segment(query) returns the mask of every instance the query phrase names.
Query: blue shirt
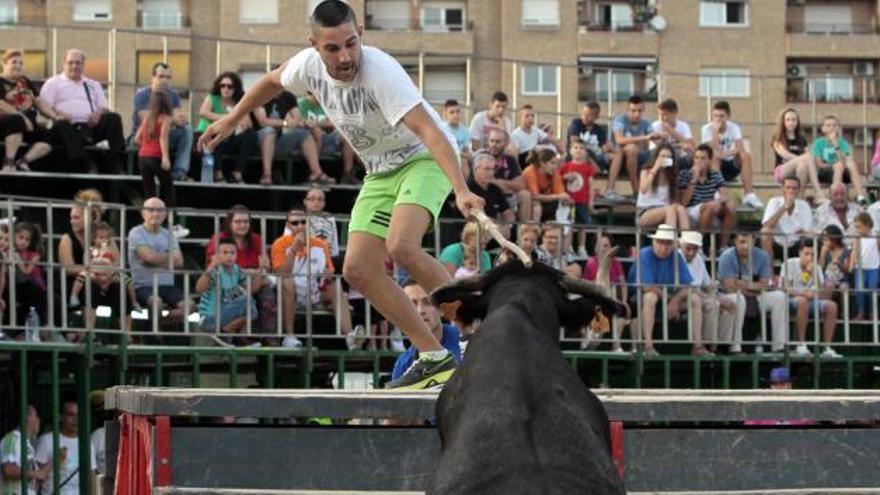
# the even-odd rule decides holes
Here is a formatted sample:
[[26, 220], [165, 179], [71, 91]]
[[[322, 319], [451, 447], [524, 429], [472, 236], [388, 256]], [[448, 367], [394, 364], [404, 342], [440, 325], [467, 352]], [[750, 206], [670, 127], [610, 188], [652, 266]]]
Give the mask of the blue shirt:
[[[460, 333], [455, 325], [448, 324], [444, 324], [442, 330], [443, 334], [441, 340], [441, 345], [452, 354], [457, 363], [461, 363], [460, 337]], [[396, 379], [404, 373], [412, 364], [417, 357], [417, 350], [414, 346], [410, 346], [404, 353], [398, 356], [392, 372], [392, 380]]]
[[[137, 112], [148, 110], [149, 106], [149, 102], [152, 92], [151, 87], [147, 86], [137, 91], [134, 98], [134, 106], [132, 116], [132, 134], [136, 133], [141, 123], [141, 119]], [[181, 107], [181, 100], [179, 94], [174, 90], [169, 88], [164, 91], [169, 92], [171, 98], [172, 108], [177, 109]]]
[[652, 131], [651, 123], [645, 119], [640, 119], [640, 121], [635, 124], [632, 123], [628, 114], [621, 114], [614, 118], [612, 125], [612, 133], [620, 132], [625, 137], [636, 137], [649, 135]]
[[769, 257], [765, 251], [756, 247], [751, 248], [752, 267], [750, 267], [747, 262], [741, 261], [736, 252], [735, 247], [729, 247], [722, 252], [719, 258], [718, 277], [721, 281], [732, 278], [755, 281], [754, 277], [756, 274], [758, 279], [769, 280], [772, 278], [772, 274]]
[[[679, 252], [675, 251], [669, 256], [662, 259], [657, 257], [650, 245], [641, 249], [639, 255], [641, 275], [640, 284], [645, 285], [688, 286], [693, 282], [685, 260]], [[634, 262], [628, 274], [628, 282], [633, 285], [636, 280], [636, 272], [637, 266]], [[675, 268], [676, 258], [678, 265], [678, 284], [675, 280]]]
[[470, 131], [468, 127], [461, 124], [454, 128], [449, 122], [443, 122], [443, 130], [445, 130], [455, 138], [458, 149], [460, 152], [468, 149], [470, 142]]

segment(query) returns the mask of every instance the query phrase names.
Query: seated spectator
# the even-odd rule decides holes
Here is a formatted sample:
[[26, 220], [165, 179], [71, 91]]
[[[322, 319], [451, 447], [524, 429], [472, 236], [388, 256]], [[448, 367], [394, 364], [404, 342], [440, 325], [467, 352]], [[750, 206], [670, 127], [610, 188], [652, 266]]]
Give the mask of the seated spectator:
[[165, 92], [169, 96], [172, 109], [172, 116], [168, 139], [168, 146], [172, 164], [171, 173], [173, 180], [184, 180], [188, 178], [193, 142], [193, 129], [189, 124], [187, 115], [183, 110], [179, 93], [170, 86], [172, 78], [172, 71], [169, 65], [163, 62], [158, 62], [153, 65], [150, 85], [140, 89], [135, 93], [132, 117], [132, 132], [136, 132], [141, 127], [142, 121], [148, 117], [151, 97], [154, 92]]
[[[36, 122], [38, 109], [43, 107], [41, 111], [48, 113], [49, 109], [45, 108], [45, 104], [36, 96], [38, 92], [33, 84], [23, 73], [23, 61], [21, 52], [16, 50], [7, 50], [3, 55], [3, 72], [0, 76], [0, 114], [0, 139], [4, 140], [5, 156], [1, 172], [29, 171], [31, 163], [51, 153], [53, 139], [50, 131]], [[19, 149], [22, 142], [31, 145], [23, 157], [18, 158]]]
[[141, 211], [143, 223], [132, 228], [128, 235], [128, 260], [137, 302], [142, 306], [154, 312], [158, 318], [160, 309], [166, 306], [170, 308], [170, 317], [176, 319], [183, 317], [184, 300], [182, 291], [174, 283], [174, 270], [183, 267], [183, 258], [176, 238], [169, 230], [162, 226], [167, 217], [166, 206], [161, 199], [153, 197], [145, 200]]
[[561, 146], [549, 132], [549, 125], [536, 126], [536, 114], [531, 104], [525, 104], [520, 108], [519, 115], [519, 120], [520, 124], [511, 134], [511, 143], [516, 149], [517, 154], [521, 167], [525, 168], [528, 153], [540, 145], [548, 145], [554, 147], [557, 152], [561, 151]]
[[549, 147], [539, 147], [531, 150], [526, 159], [527, 166], [523, 172], [522, 177], [531, 196], [532, 204], [532, 212], [528, 220], [538, 222], [556, 220], [557, 205], [572, 205], [573, 201], [566, 191], [559, 169], [561, 157], [556, 151]]
[[880, 254], [878, 250], [877, 233], [874, 229], [873, 219], [866, 213], [860, 213], [854, 220], [856, 234], [849, 260], [849, 272], [854, 275], [854, 281], [856, 313], [853, 320], [871, 320], [872, 316], [873, 298], [878, 285], [878, 273], [880, 273]]
[[570, 153], [573, 138], [578, 138], [583, 142], [591, 161], [603, 171], [608, 173], [611, 157], [614, 152], [614, 148], [608, 137], [607, 128], [597, 123], [601, 110], [599, 103], [594, 101], [583, 103], [579, 117], [573, 119], [568, 128], [566, 148]]
[[[771, 198], [764, 212], [761, 231], [762, 235], [761, 244], [763, 248], [771, 258], [784, 259], [783, 252], [784, 248], [788, 248], [788, 256], [796, 255], [801, 244], [800, 239], [813, 233], [813, 216], [812, 211], [808, 203], [801, 199], [797, 199], [801, 188], [800, 180], [796, 177], [786, 177], [783, 182], [782, 195]], [[772, 236], [768, 234], [776, 234]]]
[[833, 115], [828, 115], [823, 120], [821, 128], [823, 135], [813, 143], [812, 151], [817, 169], [817, 174], [819, 182], [827, 184], [843, 184], [847, 176], [856, 190], [858, 202], [863, 205], [867, 205], [867, 197], [863, 188], [860, 172], [852, 154], [850, 143], [841, 135], [842, 131], [839, 119]]
[[342, 332], [348, 339], [349, 349], [356, 347], [352, 335], [352, 324], [347, 298], [344, 293], [339, 296], [332, 278], [334, 267], [327, 244], [319, 238], [306, 236], [306, 216], [304, 208], [294, 207], [287, 212], [286, 227], [289, 231], [274, 241], [271, 247], [272, 267], [276, 274], [281, 277], [282, 289], [282, 309], [284, 338], [281, 343], [283, 347], [297, 348], [303, 345], [294, 334], [295, 313], [298, 304], [304, 307], [309, 304], [315, 307], [321, 305], [331, 308], [339, 321]]
[[107, 101], [100, 83], [82, 75], [87, 60], [82, 50], [72, 49], [66, 53], [63, 72], [48, 79], [43, 85], [40, 91], [40, 97], [50, 110], [49, 117], [54, 121], [53, 130], [58, 121], [68, 121], [78, 131], [75, 135], [77, 139], [71, 140], [72, 135], [65, 131], [55, 135], [62, 141], [70, 161], [84, 160], [90, 163], [83, 146], [90, 144], [100, 145], [105, 141], [110, 154], [112, 172], [119, 172], [125, 149], [122, 123], [120, 115], [109, 110]]
[[772, 139], [772, 145], [775, 157], [774, 178], [780, 185], [785, 177], [795, 175], [804, 185], [809, 180], [815, 191], [815, 200], [820, 203], [827, 202], [825, 195], [821, 188], [807, 139], [803, 131], [798, 113], [795, 109], [789, 107], [782, 110], [778, 115], [775, 129]]
[[321, 155], [332, 155], [340, 152], [343, 163], [343, 173], [340, 183], [345, 184], [359, 184], [360, 182], [354, 175], [353, 169], [355, 160], [355, 155], [354, 151], [338, 131], [333, 123], [327, 116], [314, 94], [307, 92], [306, 96], [298, 99], [297, 105], [302, 121], [302, 125], [309, 130], [315, 141], [318, 150]]
[[[168, 93], [163, 91], [156, 91], [151, 94], [148, 110], [136, 135], [135, 142], [139, 145], [138, 156], [138, 165], [141, 173], [145, 197], [160, 197], [167, 207], [174, 208], [176, 205], [172, 174], [171, 150], [169, 137], [173, 120], [173, 112], [171, 99]], [[156, 192], [156, 182], [157, 178], [161, 186], [160, 194]]]
[[[103, 210], [100, 204], [103, 200], [102, 196], [99, 191], [90, 188], [78, 191], [74, 197], [74, 204], [69, 211], [69, 229], [61, 236], [58, 246], [58, 260], [65, 276], [69, 294], [77, 278], [85, 268], [86, 260], [89, 255], [89, 248], [94, 246], [97, 227], [102, 221]], [[118, 260], [120, 255], [118, 244], [111, 239], [108, 248], [114, 260]], [[89, 219], [88, 240], [86, 236], [86, 215]]]
[[[423, 322], [444, 348], [448, 350], [457, 362], [461, 362], [461, 337], [458, 328], [452, 324], [444, 324], [441, 319], [441, 313], [437, 307], [432, 304], [429, 296], [423, 288], [414, 282], [410, 282], [402, 288], [416, 309]], [[416, 347], [411, 345], [404, 353], [398, 356], [392, 372], [391, 379], [394, 380], [401, 376], [418, 358], [418, 351]]]
[[[753, 246], [753, 235], [747, 231], [740, 231], [734, 235], [734, 246], [724, 250], [719, 257], [717, 276], [726, 295], [721, 297], [733, 298], [741, 296], [756, 303], [750, 311], [746, 305], [745, 317], [751, 319], [763, 319], [768, 311], [771, 316], [772, 352], [782, 352], [788, 335], [786, 316], [785, 294], [772, 283], [773, 273], [770, 258], [766, 252]], [[736, 353], [740, 351], [742, 327], [738, 317], [730, 353]], [[759, 335], [756, 352], [763, 352], [764, 335]]]
[[682, 206], [674, 157], [674, 151], [669, 144], [660, 144], [654, 151], [650, 159], [650, 166], [645, 167], [641, 172], [639, 180], [638, 198], [636, 202], [636, 224], [640, 227], [649, 227], [663, 223], [678, 229], [689, 229], [689, 222], [687, 210]]
[[500, 227], [505, 236], [509, 237], [511, 226], [516, 220], [516, 216], [501, 188], [493, 182], [495, 171], [495, 158], [485, 152], [480, 152], [473, 155], [473, 171], [467, 179], [469, 189], [485, 200], [484, 211], [487, 216], [501, 223]]
[[481, 254], [479, 268], [480, 271], [488, 271], [491, 267], [491, 257], [484, 247], [491, 241], [491, 236], [487, 230], [480, 228], [478, 222], [468, 222], [464, 226], [461, 232], [461, 242], [448, 245], [440, 253], [439, 259], [450, 275], [454, 275], [455, 271], [463, 265], [465, 252], [470, 249], [476, 249], [478, 243], [477, 234], [479, 228], [479, 241]]
[[[539, 225], [535, 224], [521, 224], [518, 228], [518, 240], [517, 245], [535, 262], [540, 261], [537, 249], [538, 243], [541, 237], [541, 229]], [[499, 255], [496, 260], [495, 266], [500, 265], [512, 259], [516, 259], [516, 255], [506, 249], [502, 249], [502, 251]]]
[[333, 257], [339, 256], [340, 250], [336, 222], [334, 216], [324, 210], [326, 203], [325, 194], [323, 190], [319, 188], [311, 188], [306, 194], [304, 204], [309, 220], [310, 235], [318, 238], [326, 242]]
[[644, 103], [641, 97], [633, 94], [628, 101], [627, 112], [614, 118], [611, 125], [613, 142], [616, 146], [609, 172], [606, 188], [602, 195], [607, 200], [616, 202], [629, 201], [626, 197], [616, 192], [616, 181], [622, 167], [626, 170], [634, 195], [639, 189], [639, 169], [649, 161], [650, 153], [647, 146], [650, 142], [659, 138], [658, 134], [652, 131], [651, 123], [643, 118], [644, 108]]
[[570, 252], [564, 252], [563, 247], [563, 226], [551, 223], [544, 227], [541, 238], [542, 242], [535, 250], [537, 254], [538, 261], [544, 263], [573, 277], [578, 278], [582, 278], [582, 269]]
[[574, 219], [578, 229], [578, 256], [583, 259], [587, 257], [586, 248], [586, 225], [592, 223], [590, 212], [590, 205], [592, 198], [591, 179], [598, 171], [596, 165], [590, 162], [584, 142], [576, 137], [571, 137], [569, 153], [572, 159], [560, 168], [559, 172], [565, 184], [566, 190], [574, 205], [575, 212]]
[[[2, 482], [2, 491], [4, 495], [21, 495], [21, 479], [23, 473], [27, 481], [28, 495], [35, 495], [39, 484], [45, 480], [52, 470], [52, 464], [48, 463], [44, 466], [37, 468], [35, 458], [35, 450], [32, 440], [39, 434], [41, 421], [36, 409], [32, 404], [28, 404], [26, 422], [24, 426], [18, 425], [2, 437], [0, 441], [0, 471]], [[21, 436], [23, 428], [25, 433], [27, 449], [26, 460], [28, 467], [22, 472], [21, 464], [22, 456], [21, 450], [22, 442]]]
[[[243, 175], [252, 156], [256, 154], [258, 143], [257, 133], [255, 127], [255, 117], [251, 114], [239, 122], [234, 133], [223, 141], [212, 150], [206, 151], [213, 154], [216, 165], [214, 181], [219, 182], [226, 180], [236, 183], [243, 183]], [[240, 78], [235, 72], [224, 72], [215, 78], [211, 91], [202, 102], [199, 113], [200, 119], [197, 132], [202, 133], [213, 122], [218, 120], [237, 104], [244, 95], [244, 89]], [[223, 155], [234, 155], [235, 159], [231, 165], [226, 161], [222, 160]]]
[[633, 296], [630, 300], [630, 307], [639, 307], [642, 337], [644, 344], [644, 358], [651, 358], [659, 355], [653, 344], [653, 330], [657, 311], [664, 292], [668, 293], [667, 308], [667, 316], [670, 321], [680, 316], [689, 318], [693, 329], [702, 329], [701, 297], [698, 291], [689, 290], [692, 280], [684, 258], [674, 250], [675, 230], [673, 225], [660, 224], [654, 235], [649, 236], [652, 240], [652, 245], [641, 248], [638, 259], [632, 266], [628, 275], [628, 283], [641, 291], [641, 306], [638, 305], [638, 296]]
[[[505, 132], [505, 136], [509, 136], [513, 129], [511, 121], [507, 118], [506, 114], [508, 103], [508, 97], [503, 91], [497, 91], [493, 93], [488, 109], [479, 112], [474, 115], [471, 121], [470, 128], [471, 149], [476, 150], [489, 147], [490, 130], [495, 129], [499, 129]], [[504, 143], [506, 148], [508, 143]]]
[[0, 224], [0, 340], [4, 340], [10, 336], [3, 332], [2, 327], [5, 320], [5, 315], [8, 304], [7, 299], [9, 296], [6, 291], [7, 274], [6, 269], [10, 255], [9, 231], [6, 224]]
[[753, 171], [750, 153], [745, 148], [742, 132], [739, 126], [733, 122], [729, 121], [731, 110], [728, 102], [721, 100], [713, 104], [712, 121], [701, 127], [702, 143], [709, 144], [713, 149], [715, 168], [720, 170], [726, 182], [730, 182], [740, 175], [743, 186], [744, 195], [742, 199], [743, 205], [758, 209], [764, 208], [763, 204], [753, 191]]
[[736, 209], [732, 202], [723, 177], [721, 173], [711, 168], [712, 148], [707, 145], [703, 144], [698, 146], [693, 154], [692, 167], [680, 171], [678, 177], [678, 186], [681, 197], [681, 203], [686, 205], [690, 225], [696, 227], [702, 232], [710, 232], [715, 228], [716, 220], [721, 226], [721, 246], [726, 247], [729, 241], [730, 233], [736, 221]]
[[[702, 254], [703, 240], [702, 234], [697, 231], [683, 231], [679, 240], [679, 252], [683, 257], [687, 264], [688, 271], [692, 279], [692, 287], [699, 292], [702, 303], [702, 329], [692, 328], [694, 347], [692, 353], [696, 355], [713, 355], [712, 350], [707, 349], [703, 342], [717, 350], [719, 331], [719, 319], [721, 311], [735, 312], [737, 308], [735, 304], [717, 297], [716, 286], [715, 282], [706, 269], [706, 261]], [[722, 332], [728, 342], [732, 333], [732, 327]], [[732, 326], [733, 318], [728, 317], [724, 320]]]
[[830, 202], [827, 201], [817, 206], [814, 212], [814, 226], [817, 231], [821, 231], [830, 225], [834, 225], [848, 236], [843, 240], [846, 245], [851, 245], [853, 236], [855, 235], [854, 219], [862, 212], [862, 208], [856, 203], [847, 201], [847, 192], [845, 184], [835, 184], [830, 187]]
[[[98, 307], [105, 307], [110, 309], [112, 314], [117, 317], [118, 328], [127, 331], [128, 327], [128, 316], [121, 313], [120, 302], [120, 293], [121, 287], [118, 267], [105, 257], [93, 257], [90, 262], [90, 267], [81, 274], [82, 283], [78, 277], [77, 283], [74, 287], [78, 294], [84, 291], [86, 278], [91, 279], [91, 302], [83, 311], [87, 329], [93, 327], [96, 319], [96, 311]], [[136, 297], [133, 293], [129, 300], [136, 309], [141, 307], [136, 302]], [[82, 306], [78, 298], [75, 304], [71, 303], [71, 308]], [[83, 294], [81, 302], [85, 303], [86, 299]]]
[[473, 248], [467, 248], [463, 254], [462, 266], [458, 267], [453, 275], [454, 280], [455, 279], [471, 277], [480, 273], [477, 264], [477, 250]]
[[[229, 238], [218, 241], [217, 249], [206, 269], [196, 281], [195, 290], [202, 293], [199, 301], [198, 310], [201, 318], [200, 323], [202, 329], [207, 332], [216, 332], [218, 325], [222, 333], [236, 334], [246, 331], [249, 319], [253, 321], [258, 317], [257, 304], [248, 291], [248, 277], [237, 263], [237, 245], [235, 240]], [[251, 278], [250, 292], [255, 293], [260, 290], [263, 282], [261, 277]]]
[[850, 286], [850, 274], [849, 266], [851, 247], [844, 243], [843, 231], [837, 226], [832, 224], [825, 227], [822, 238], [822, 244], [818, 260], [824, 277], [824, 287], [832, 292], [832, 299], [839, 301], [848, 296], [847, 292]]
[[678, 106], [676, 101], [672, 99], [665, 99], [658, 104], [658, 120], [654, 121], [651, 126], [652, 132], [659, 136], [657, 143], [665, 143], [671, 145], [675, 152], [675, 157], [677, 165], [682, 168], [690, 167], [695, 149], [695, 145], [690, 126], [684, 121], [678, 118]]
[[821, 355], [824, 358], [842, 358], [830, 345], [833, 340], [835, 328], [837, 322], [838, 308], [834, 301], [826, 299], [827, 295], [822, 293], [824, 284], [823, 272], [815, 265], [813, 244], [804, 242], [797, 257], [789, 258], [782, 266], [780, 277], [782, 287], [788, 289], [788, 300], [789, 310], [795, 313], [795, 323], [798, 343], [795, 350], [795, 355], [799, 357], [812, 357], [806, 343], [806, 335], [809, 315], [815, 316], [816, 307], [823, 318], [822, 340], [825, 348]]
[[[594, 256], [588, 258], [584, 269], [583, 278], [596, 283], [600, 266], [600, 259], [612, 249], [611, 235], [606, 231], [600, 231], [596, 236], [594, 251]], [[622, 302], [626, 305], [627, 298], [626, 293], [627, 289], [623, 266], [618, 257], [612, 257], [609, 261], [608, 282], [612, 289], [611, 296]], [[618, 325], [612, 325], [613, 334], [612, 347], [612, 352], [623, 353], [620, 341], [622, 330], [631, 322], [615, 317]]]
[[880, 130], [876, 130], [874, 135], [875, 147], [874, 153], [871, 162], [871, 175], [875, 181], [880, 181]]
[[447, 99], [444, 104], [442, 129], [449, 133], [454, 137], [463, 163], [468, 163], [470, 159], [470, 132], [468, 127], [461, 122], [461, 108], [458, 101], [454, 99]]
[[[54, 473], [53, 464], [57, 464], [59, 475], [58, 484], [65, 487], [57, 493], [65, 495], [79, 495], [80, 475], [79, 438], [78, 433], [79, 421], [77, 401], [72, 397], [62, 399], [60, 415], [61, 419], [60, 430], [57, 437], [58, 451], [55, 450], [54, 428], [41, 435], [37, 442], [34, 458], [40, 470], [46, 470], [46, 477], [43, 483], [43, 491], [47, 491], [47, 487], [54, 487]], [[89, 459], [83, 463], [88, 469], [82, 476], [92, 479], [97, 463], [94, 450], [89, 449]]]
[[532, 215], [531, 194], [525, 186], [521, 168], [516, 159], [504, 153], [508, 143], [508, 134], [502, 129], [489, 129], [488, 134], [488, 144], [486, 150], [495, 160], [495, 175], [492, 183], [498, 186], [506, 195], [510, 206], [516, 209], [520, 221], [528, 221]]
[[337, 182], [322, 170], [319, 159], [319, 150], [313, 136], [305, 126], [297, 105], [297, 97], [288, 91], [283, 91], [278, 97], [272, 100], [264, 106], [264, 112], [257, 111], [258, 121], [263, 113], [269, 118], [258, 123], [263, 126], [260, 133], [268, 132], [267, 127], [271, 123], [273, 130], [279, 118], [281, 122], [281, 133], [277, 138], [275, 145], [275, 157], [283, 157], [290, 155], [301, 154], [309, 169], [308, 182], [315, 182], [321, 184], [333, 184]]

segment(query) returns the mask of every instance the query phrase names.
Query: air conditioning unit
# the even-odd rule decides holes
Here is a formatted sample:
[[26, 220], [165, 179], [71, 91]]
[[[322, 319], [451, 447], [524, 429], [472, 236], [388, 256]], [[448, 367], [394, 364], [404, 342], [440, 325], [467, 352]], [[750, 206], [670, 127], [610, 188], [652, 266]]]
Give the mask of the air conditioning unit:
[[794, 79], [799, 78], [805, 78], [807, 75], [807, 64], [788, 64], [787, 69], [787, 76]]
[[870, 61], [856, 61], [853, 65], [853, 75], [860, 76], [870, 76], [874, 75], [874, 64]]
[[592, 76], [594, 72], [593, 66], [591, 65], [584, 65], [579, 67], [578, 71], [580, 77], [588, 78]]

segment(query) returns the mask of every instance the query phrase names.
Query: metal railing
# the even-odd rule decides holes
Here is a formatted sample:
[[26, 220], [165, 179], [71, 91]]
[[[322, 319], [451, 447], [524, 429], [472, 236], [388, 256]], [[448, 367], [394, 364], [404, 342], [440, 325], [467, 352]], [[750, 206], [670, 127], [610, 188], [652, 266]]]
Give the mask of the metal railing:
[[786, 31], [789, 33], [795, 33], [813, 35], [819, 34], [824, 35], [872, 35], [880, 32], [876, 23], [786, 23]]

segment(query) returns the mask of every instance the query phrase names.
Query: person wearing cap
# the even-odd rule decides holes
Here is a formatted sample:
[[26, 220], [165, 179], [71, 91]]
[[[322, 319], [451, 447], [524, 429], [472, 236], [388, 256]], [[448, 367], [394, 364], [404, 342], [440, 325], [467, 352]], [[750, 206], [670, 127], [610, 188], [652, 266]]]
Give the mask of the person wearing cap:
[[770, 389], [779, 389], [788, 390], [792, 389], [792, 383], [789, 369], [785, 367], [778, 367], [772, 369], [770, 373]]
[[[694, 328], [702, 328], [701, 300], [699, 291], [689, 289], [692, 279], [684, 259], [673, 247], [676, 240], [674, 227], [668, 224], [660, 224], [654, 235], [649, 236], [652, 240], [652, 244], [640, 250], [637, 262], [633, 264], [628, 275], [628, 283], [641, 293], [641, 305], [638, 306], [638, 295], [631, 297], [630, 307], [639, 307], [642, 336], [644, 343], [644, 357], [649, 358], [659, 355], [654, 347], [652, 336], [658, 304], [661, 300], [664, 292], [668, 294], [667, 307], [667, 317], [672, 319], [686, 313]], [[690, 303], [690, 310], [686, 309], [688, 299]]]
[[[779, 353], [783, 350], [787, 335], [785, 294], [772, 284], [773, 273], [770, 258], [766, 252], [753, 246], [753, 234], [748, 231], [740, 231], [734, 237], [734, 246], [724, 250], [719, 257], [718, 274], [723, 291], [729, 296], [734, 297], [738, 294], [757, 302], [757, 308], [751, 318], [763, 317], [768, 311], [771, 316], [772, 350]], [[741, 352], [741, 334], [736, 333], [730, 348], [732, 353]], [[756, 352], [763, 352], [760, 342], [756, 348]], [[742, 324], [738, 323], [734, 330], [742, 328]], [[759, 341], [764, 341], [762, 336]]]
[[795, 350], [795, 355], [799, 357], [812, 357], [806, 343], [806, 336], [809, 315], [814, 315], [816, 308], [823, 319], [822, 341], [825, 347], [820, 357], [827, 358], [842, 358], [830, 345], [833, 340], [838, 313], [838, 305], [833, 301], [828, 299], [827, 291], [823, 290], [824, 278], [822, 270], [815, 264], [814, 249], [813, 244], [804, 242], [797, 257], [790, 258], [783, 264], [781, 272], [781, 283], [783, 289], [788, 289], [788, 303], [790, 311], [795, 312], [795, 319], [798, 344]]
[[[717, 290], [717, 285], [706, 269], [706, 261], [701, 252], [703, 237], [701, 233], [696, 231], [684, 231], [679, 239], [680, 251], [687, 264], [688, 270], [692, 278], [692, 286], [699, 289], [702, 302], [702, 330], [694, 328], [693, 334], [694, 346], [693, 355], [714, 355], [701, 343], [705, 342], [716, 349], [719, 333], [719, 320], [723, 327], [721, 331], [722, 342], [732, 342], [735, 322], [739, 322], [737, 335], [741, 337], [735, 341], [741, 341], [742, 318], [735, 318], [741, 313], [744, 317], [745, 307], [745, 299], [740, 295], [718, 295]], [[725, 317], [719, 319], [720, 313]], [[739, 305], [737, 299], [741, 301]]]

